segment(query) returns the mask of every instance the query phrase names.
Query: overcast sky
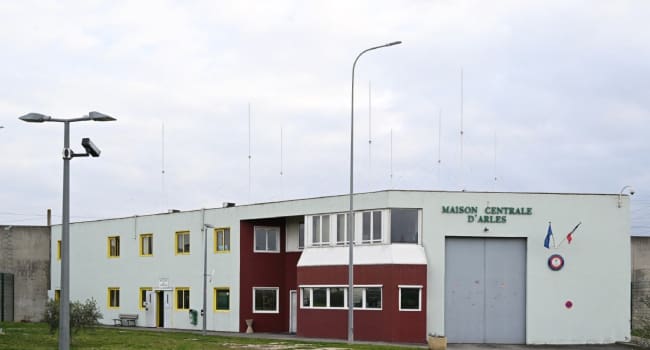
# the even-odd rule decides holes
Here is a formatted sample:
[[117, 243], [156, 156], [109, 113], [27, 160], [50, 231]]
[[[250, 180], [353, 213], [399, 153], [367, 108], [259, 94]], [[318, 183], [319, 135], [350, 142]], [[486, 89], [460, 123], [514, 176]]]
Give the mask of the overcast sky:
[[[0, 224], [44, 224], [46, 208], [53, 208], [53, 223], [60, 223], [61, 203], [63, 125], [54, 123], [28, 124], [16, 118], [31, 111], [62, 118], [79, 117], [95, 109], [119, 119], [111, 123], [87, 122], [71, 124], [72, 148], [81, 153], [80, 138], [89, 137], [102, 149], [101, 157], [72, 159], [71, 215], [73, 221], [215, 207], [225, 201], [246, 203], [342, 194], [349, 191], [350, 96], [351, 70], [355, 55], [367, 48], [400, 39], [404, 44], [366, 53], [357, 63], [355, 97], [355, 190], [361, 192], [388, 189], [618, 193], [624, 185], [633, 185], [637, 194], [632, 198], [633, 234], [650, 234], [650, 178], [650, 1], [103, 1], [0, 1], [0, 126], [1, 173]], [[461, 69], [463, 138], [461, 144]]]

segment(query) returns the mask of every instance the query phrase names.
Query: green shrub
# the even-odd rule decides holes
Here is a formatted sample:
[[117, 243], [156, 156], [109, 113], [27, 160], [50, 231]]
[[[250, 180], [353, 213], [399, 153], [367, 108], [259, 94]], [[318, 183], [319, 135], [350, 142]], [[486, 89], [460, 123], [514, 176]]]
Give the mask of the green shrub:
[[[72, 302], [70, 305], [70, 328], [76, 333], [81, 329], [94, 327], [99, 323], [99, 319], [103, 317], [98, 308], [95, 300], [91, 298], [82, 303], [78, 301]], [[59, 301], [49, 300], [47, 301], [44, 319], [49, 326], [50, 333], [53, 333], [59, 328]]]

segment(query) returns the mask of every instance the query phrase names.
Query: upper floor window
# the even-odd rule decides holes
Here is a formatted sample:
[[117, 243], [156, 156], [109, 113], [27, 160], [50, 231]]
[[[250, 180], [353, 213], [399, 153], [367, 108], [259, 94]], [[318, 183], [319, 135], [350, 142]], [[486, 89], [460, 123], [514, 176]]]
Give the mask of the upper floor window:
[[312, 241], [313, 245], [328, 245], [330, 241], [330, 215], [326, 215], [318, 216], [312, 216]]
[[280, 252], [280, 227], [272, 227], [254, 226], [254, 252]]
[[419, 209], [406, 209], [396, 208], [390, 210], [390, 219], [391, 223], [390, 227], [391, 237], [391, 243], [418, 243], [419, 233]]
[[140, 237], [140, 255], [143, 256], [152, 256], [153, 254], [153, 234], [141, 234]]
[[175, 233], [176, 239], [176, 254], [190, 254], [190, 232], [188, 231], [180, 231]]
[[305, 234], [304, 223], [300, 223], [299, 226], [298, 246], [298, 249], [304, 249], [305, 243]]
[[382, 211], [367, 211], [362, 213], [362, 242], [382, 242]]
[[61, 254], [62, 249], [61, 244], [61, 240], [57, 240], [57, 256], [56, 254], [57, 260], [61, 260], [62, 252]]
[[344, 244], [348, 243], [348, 238], [347, 234], [348, 228], [348, 223], [350, 216], [349, 212], [346, 214], [337, 214], [336, 217], [337, 224], [336, 240], [337, 244]]
[[214, 230], [215, 240], [214, 238], [215, 244], [215, 252], [230, 252], [230, 228], [217, 228]]
[[120, 255], [120, 237], [118, 236], [110, 236], [112, 237], [108, 237], [108, 256], [111, 257], [119, 257]]

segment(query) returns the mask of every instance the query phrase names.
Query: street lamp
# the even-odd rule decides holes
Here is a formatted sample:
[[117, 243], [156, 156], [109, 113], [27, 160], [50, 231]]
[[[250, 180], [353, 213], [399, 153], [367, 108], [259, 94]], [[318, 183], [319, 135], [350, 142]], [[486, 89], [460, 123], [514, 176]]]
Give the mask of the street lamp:
[[204, 235], [203, 270], [203, 303], [202, 308], [203, 312], [202, 323], [202, 336], [207, 334], [206, 328], [207, 306], [207, 247], [207, 228], [216, 228], [210, 224], [204, 224], [203, 227]]
[[70, 346], [70, 321], [69, 304], [70, 300], [69, 285], [70, 256], [69, 233], [69, 197], [70, 195], [69, 160], [75, 157], [88, 157], [86, 156], [98, 157], [101, 151], [87, 138], [82, 139], [82, 145], [87, 153], [75, 153], [70, 149], [69, 140], [69, 131], [70, 123], [81, 121], [114, 121], [116, 119], [107, 115], [94, 111], [82, 117], [66, 119], [53, 118], [39, 113], [30, 113], [20, 117], [19, 119], [28, 122], [36, 123], [49, 122], [59, 122], [64, 123], [64, 140], [63, 159], [64, 163], [63, 176], [62, 230], [61, 247], [61, 271], [59, 333], [59, 350], [69, 350]]
[[351, 131], [350, 154], [350, 182], [349, 205], [349, 213], [347, 226], [349, 246], [348, 282], [348, 342], [354, 342], [354, 326], [353, 285], [354, 281], [353, 262], [353, 242], [354, 244], [353, 229], [354, 216], [353, 209], [353, 194], [354, 190], [353, 183], [353, 167], [354, 137], [354, 81], [356, 63], [363, 54], [369, 51], [386, 47], [397, 45], [403, 43], [400, 41], [396, 41], [378, 46], [369, 48], [361, 52], [354, 61], [352, 69], [351, 107]]

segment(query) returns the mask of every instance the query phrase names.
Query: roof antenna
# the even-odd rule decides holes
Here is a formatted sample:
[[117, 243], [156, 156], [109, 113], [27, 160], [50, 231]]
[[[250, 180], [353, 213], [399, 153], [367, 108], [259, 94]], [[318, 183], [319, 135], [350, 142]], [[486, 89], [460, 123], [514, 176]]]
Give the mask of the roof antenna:
[[441, 177], [441, 126], [442, 108], [439, 108], [438, 125], [438, 158], [437, 162], [438, 178], [439, 186], [442, 187], [441, 184], [442, 184]]
[[369, 134], [368, 138], [369, 150], [368, 175], [368, 183], [369, 191], [372, 187], [372, 172], [371, 149], [372, 139], [371, 118], [371, 81], [369, 81], [368, 100], [369, 106], [368, 110], [369, 116]]
[[498, 181], [497, 172], [497, 132], [495, 128], [494, 135], [494, 176], [493, 180], [494, 180], [493, 186], [493, 191], [496, 191], [497, 179]]
[[161, 143], [162, 148], [161, 157], [161, 182], [162, 200], [163, 212], [168, 208], [168, 203], [166, 191], [165, 176], [165, 126], [164, 121], [161, 123], [162, 128]]
[[252, 159], [251, 152], [251, 110], [250, 101], [248, 104], [248, 202], [251, 203], [251, 157]]
[[393, 189], [393, 130], [391, 127], [390, 132], [390, 189]]
[[279, 199], [283, 200], [284, 198], [284, 191], [283, 170], [283, 129], [281, 126], [280, 133], [280, 168], [281, 194], [281, 198]]
[[463, 69], [461, 66], [461, 77], [460, 75], [461, 80], [460, 101], [460, 175], [461, 187], [462, 191], [465, 191], [464, 176], [464, 164], [463, 143], [464, 128], [463, 123], [463, 103], [464, 105], [463, 96], [464, 93], [463, 88]]

